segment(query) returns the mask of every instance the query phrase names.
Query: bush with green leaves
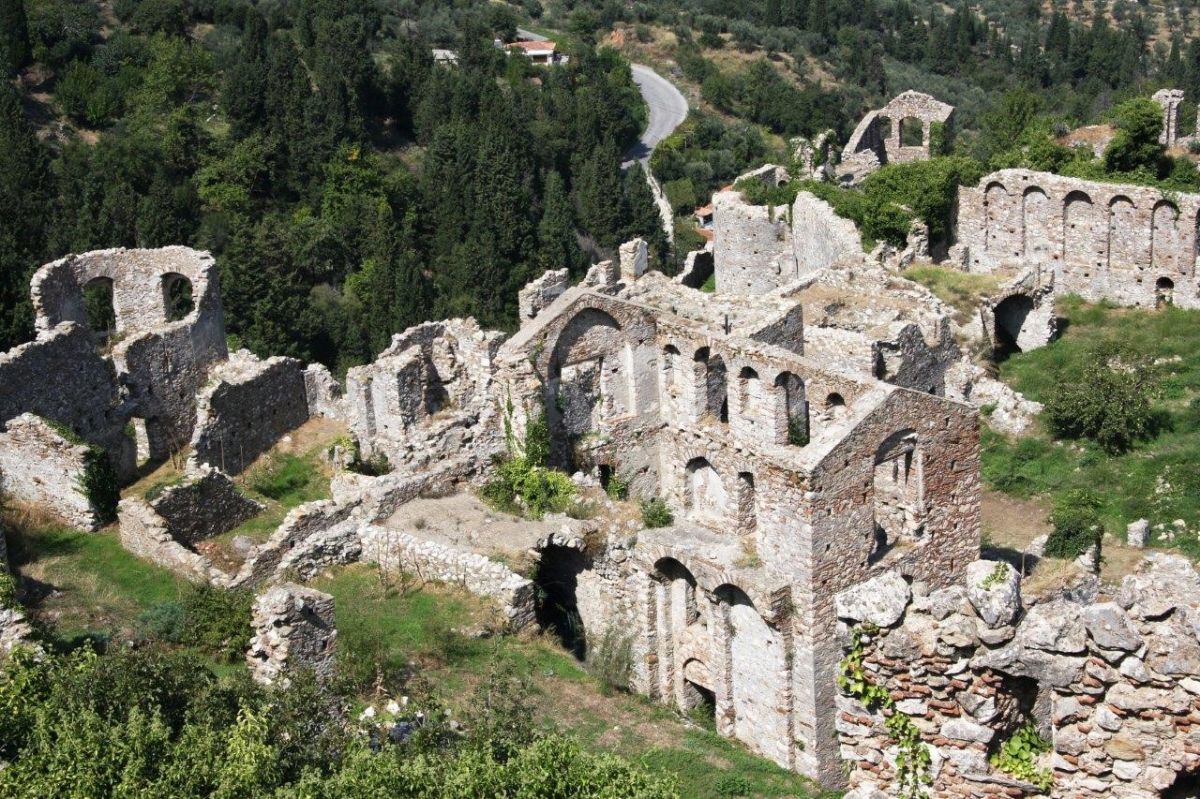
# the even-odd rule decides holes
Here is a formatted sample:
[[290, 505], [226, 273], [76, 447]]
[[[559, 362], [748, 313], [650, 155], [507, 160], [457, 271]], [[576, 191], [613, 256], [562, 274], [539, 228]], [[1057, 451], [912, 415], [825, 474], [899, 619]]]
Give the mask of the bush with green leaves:
[[1088, 490], [1076, 490], [1067, 493], [1058, 499], [1050, 516], [1053, 529], [1048, 538], [1045, 548], [1045, 555], [1061, 558], [1075, 558], [1092, 546], [1100, 546], [1104, 530], [1104, 524], [1099, 512], [1102, 503], [1096, 494]]
[[642, 523], [646, 528], [651, 529], [670, 526], [674, 521], [674, 516], [666, 502], [660, 498], [655, 497], [641, 502], [641, 511]]
[[1151, 402], [1159, 394], [1159, 383], [1152, 367], [1141, 358], [1124, 352], [1113, 346], [1102, 346], [1093, 352], [1081, 373], [1073, 380], [1065, 380], [1052, 387], [1047, 396], [1042, 417], [1051, 433], [1059, 438], [1069, 439], [1084, 438], [1094, 442], [1110, 455], [1128, 451], [1137, 441], [1150, 438], [1155, 431], [1156, 419]]
[[254, 597], [252, 592], [245, 590], [227, 590], [205, 584], [192, 587], [179, 601], [156, 604], [144, 611], [138, 619], [138, 627], [142, 636], [148, 639], [194, 647], [209, 654], [231, 661], [239, 660], [252, 633], [251, 612]]
[[523, 513], [532, 519], [540, 519], [547, 513], [564, 513], [571, 507], [575, 499], [577, 490], [570, 477], [561, 471], [531, 464], [522, 456], [501, 461], [496, 468], [494, 478], [483, 487], [481, 494], [484, 500], [498, 509], [513, 513]]
[[372, 741], [344, 712], [351, 699], [331, 691], [306, 672], [296, 673], [286, 689], [265, 689], [253, 683], [244, 673], [220, 680], [195, 657], [143, 649], [101, 655], [85, 647], [67, 655], [49, 654], [40, 658], [18, 651], [0, 672], [0, 757], [7, 761], [0, 773], [0, 795], [10, 797], [85, 796], [151, 796], [192, 797], [301, 796], [317, 799], [352, 799], [387, 796], [403, 799], [437, 799], [466, 796], [570, 796], [585, 799], [620, 796], [630, 799], [670, 799], [679, 795], [674, 783], [613, 756], [585, 753], [574, 741], [535, 730], [510, 679], [488, 680], [477, 694], [464, 734], [452, 734], [441, 712], [429, 712], [428, 720], [406, 744]]
[[1027, 723], [1021, 727], [1002, 743], [1000, 749], [990, 757], [991, 764], [996, 768], [1016, 778], [1035, 785], [1044, 792], [1048, 792], [1053, 784], [1053, 772], [1047, 768], [1038, 768], [1035, 763], [1038, 756], [1051, 750], [1051, 743], [1040, 736], [1032, 723]]

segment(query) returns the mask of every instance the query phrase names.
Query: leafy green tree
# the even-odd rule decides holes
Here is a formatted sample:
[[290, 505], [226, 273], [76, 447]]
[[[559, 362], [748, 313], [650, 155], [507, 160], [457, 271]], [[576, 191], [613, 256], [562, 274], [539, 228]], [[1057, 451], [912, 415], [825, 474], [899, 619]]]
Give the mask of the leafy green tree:
[[1110, 345], [1095, 350], [1078, 379], [1059, 381], [1047, 395], [1043, 417], [1052, 433], [1057, 437], [1066, 439], [1085, 438], [1093, 441], [1109, 454], [1127, 451], [1139, 440], [1148, 438], [1155, 432], [1156, 418], [1150, 402], [1158, 393], [1158, 384], [1150, 366], [1136, 356]]
[[573, 274], [579, 272], [583, 265], [582, 253], [577, 242], [573, 208], [562, 177], [557, 171], [547, 173], [543, 194], [543, 211], [538, 227], [538, 265], [545, 270], [568, 268]]
[[1159, 140], [1162, 130], [1162, 112], [1157, 103], [1147, 98], [1135, 98], [1122, 103], [1115, 108], [1113, 114], [1118, 130], [1104, 153], [1105, 168], [1114, 173], [1126, 173], [1144, 171], [1156, 176], [1164, 150]]

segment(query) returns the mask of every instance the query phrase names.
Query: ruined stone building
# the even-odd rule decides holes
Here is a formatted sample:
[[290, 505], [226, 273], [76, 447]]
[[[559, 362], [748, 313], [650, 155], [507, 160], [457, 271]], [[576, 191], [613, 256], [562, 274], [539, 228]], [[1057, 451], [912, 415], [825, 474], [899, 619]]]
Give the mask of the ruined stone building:
[[1195, 275], [1200, 217], [1200, 194], [1169, 195], [1150, 187], [1096, 182], [1012, 168], [985, 176], [976, 187], [959, 190], [957, 236], [969, 272], [988, 272], [1029, 267], [1043, 273], [1042, 281], [1052, 282], [1056, 293], [1074, 293], [1094, 302], [1104, 298], [1122, 305], [1150, 307], [1166, 302], [1185, 307], [1200, 307], [1200, 288]]
[[943, 145], [953, 134], [953, 107], [926, 94], [910, 90], [899, 95], [882, 108], [869, 112], [859, 123], [842, 151], [838, 175], [839, 182], [852, 182], [882, 165], [928, 159], [931, 155], [935, 126], [940, 126]]

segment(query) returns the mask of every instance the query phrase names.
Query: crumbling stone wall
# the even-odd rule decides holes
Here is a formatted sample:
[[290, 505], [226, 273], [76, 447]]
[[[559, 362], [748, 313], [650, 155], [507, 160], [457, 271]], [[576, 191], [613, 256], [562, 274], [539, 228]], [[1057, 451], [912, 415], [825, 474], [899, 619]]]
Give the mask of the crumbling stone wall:
[[1161, 89], [1153, 94], [1153, 99], [1162, 107], [1163, 115], [1163, 124], [1159, 142], [1167, 147], [1173, 147], [1180, 137], [1181, 106], [1186, 94], [1181, 90], [1175, 89]]
[[320, 680], [329, 680], [333, 675], [337, 634], [333, 597], [317, 590], [286, 582], [273, 587], [257, 597], [252, 610], [252, 625], [255, 631], [246, 655], [246, 660], [253, 678], [264, 685], [286, 687], [290, 684], [289, 674], [301, 669], [311, 669]]
[[236, 576], [230, 581], [234, 586], [257, 585], [294, 570], [307, 580], [324, 567], [356, 560], [361, 551], [357, 536], [359, 501], [339, 502], [320, 500], [291, 509], [281, 524], [266, 542], [254, 548]]
[[242, 494], [227, 474], [213, 468], [202, 468], [185, 483], [167, 488], [150, 502], [150, 506], [165, 522], [172, 537], [186, 546], [192, 546], [198, 542], [225, 532], [252, 518], [264, 510], [263, 506]]
[[[926, 94], [914, 91], [905, 91], [882, 108], [869, 113], [861, 120], [842, 151], [842, 163], [838, 172], [859, 169], [859, 177], [879, 165], [929, 159], [931, 154], [931, 133], [933, 124], [942, 125], [946, 136], [952, 136], [954, 108]], [[920, 145], [905, 144], [903, 134], [911, 124], [920, 134]]]
[[838, 216], [829, 204], [808, 192], [799, 192], [791, 210], [791, 225], [792, 237], [795, 247], [798, 274], [803, 275], [827, 268], [843, 259], [862, 260], [865, 256], [857, 226], [851, 221]]
[[[855, 798], [897, 795], [897, 743], [884, 725], [886, 717], [900, 713], [910, 718], [929, 757], [930, 797], [1030, 796], [1077, 797], [1160, 797], [1194, 777], [1200, 762], [1200, 687], [1193, 678], [1200, 663], [1200, 642], [1190, 620], [1195, 614], [1200, 577], [1184, 558], [1155, 554], [1124, 581], [1114, 600], [1079, 603], [1062, 598], [1045, 599], [1023, 610], [1018, 575], [1006, 563], [972, 562], [964, 584], [931, 591], [925, 583], [881, 579], [844, 594], [837, 600], [848, 661], [889, 694], [889, 702], [863, 701], [849, 683], [839, 698], [838, 729], [842, 755], [851, 765], [850, 782]], [[1052, 750], [1034, 763], [1053, 783], [1049, 791], [995, 769], [988, 758], [1013, 731], [1026, 723], [1037, 725], [1052, 742]]]
[[499, 428], [494, 401], [489, 395], [493, 362], [503, 334], [482, 332], [473, 320], [452, 320], [420, 324], [394, 337], [391, 345], [371, 364], [350, 369], [346, 379], [346, 402], [350, 428], [365, 458], [383, 452], [395, 467], [415, 468], [427, 466], [446, 454], [472, 450], [485, 461], [503, 439], [503, 431]]
[[191, 463], [215, 466], [230, 474], [238, 474], [248, 467], [259, 455], [273, 447], [284, 434], [298, 427], [310, 418], [305, 373], [302, 363], [295, 359], [277, 356], [263, 361], [244, 349], [213, 370], [209, 383], [199, 396], [196, 427], [191, 443]]
[[124, 434], [125, 414], [113, 364], [96, 353], [94, 341], [85, 327], [72, 323], [66, 323], [39, 338], [0, 354], [0, 424], [27, 412], [65, 425], [86, 441], [103, 446], [120, 480], [129, 479], [136, 470], [134, 442]]
[[1093, 302], [1104, 298], [1122, 305], [1152, 307], [1165, 302], [1191, 308], [1200, 307], [1200, 292], [1195, 277], [1200, 194], [1180, 194], [1166, 197], [1156, 188], [1095, 182], [1014, 168], [985, 176], [975, 188], [959, 188], [958, 242], [966, 248], [968, 271], [989, 272], [1012, 266], [1034, 267], [1053, 274], [1055, 293], [1076, 293]]
[[[96, 279], [111, 281], [116, 328], [113, 339], [112, 359], [131, 405], [125, 413], [145, 420], [146, 449], [151, 458], [160, 458], [183, 448], [191, 436], [195, 418], [195, 394], [205, 382], [210, 365], [227, 357], [223, 318], [215, 266], [212, 256], [182, 246], [149, 250], [105, 250], [69, 256], [41, 267], [30, 282], [39, 338], [66, 321], [87, 326], [83, 288]], [[190, 288], [192, 308], [177, 319], [170, 318], [172, 287], [183, 284]]]
[[417, 537], [395, 530], [376, 525], [366, 525], [360, 532], [363, 549], [363, 559], [390, 570], [402, 570], [420, 575], [424, 578], [462, 586], [478, 595], [496, 600], [502, 609], [510, 629], [516, 631], [534, 624], [536, 618], [534, 601], [535, 589], [533, 583], [499, 563], [481, 555]]
[[979, 314], [982, 340], [991, 342], [997, 351], [1016, 346], [1019, 351], [1024, 352], [1044, 346], [1055, 338], [1059, 326], [1054, 297], [1053, 275], [1033, 268], [1023, 271], [980, 305]]
[[119, 535], [122, 546], [133, 554], [165, 568], [193, 582], [205, 582], [217, 585], [226, 585], [229, 576], [213, 564], [210, 559], [185, 546], [173, 536], [166, 520], [142, 497], [127, 497], [118, 504]]
[[89, 446], [68, 439], [40, 417], [26, 413], [8, 421], [6, 428], [0, 428], [0, 492], [16, 500], [32, 504], [50, 511], [71, 526], [87, 530], [97, 530], [102, 522], [100, 509], [96, 508], [84, 489], [90, 467]]
[[543, 275], [527, 284], [519, 293], [518, 298], [519, 313], [522, 320], [533, 318], [544, 308], [560, 296], [569, 287], [569, 273], [567, 269], [563, 269], [546, 271]]

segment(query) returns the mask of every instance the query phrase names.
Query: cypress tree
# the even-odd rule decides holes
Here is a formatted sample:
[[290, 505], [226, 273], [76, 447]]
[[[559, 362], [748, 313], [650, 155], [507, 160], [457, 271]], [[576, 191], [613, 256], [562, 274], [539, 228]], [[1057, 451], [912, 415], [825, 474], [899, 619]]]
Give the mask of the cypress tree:
[[546, 177], [543, 198], [544, 209], [538, 228], [538, 264], [544, 270], [559, 269], [565, 267], [576, 273], [581, 270], [583, 259], [576, 240], [574, 214], [562, 177], [557, 171], [551, 171]]
[[44, 223], [49, 207], [51, 184], [46, 153], [24, 115], [16, 89], [8, 82], [0, 82], [0, 352], [32, 336], [32, 312], [29, 299], [29, 277], [45, 254]]
[[23, 0], [0, 0], [0, 66], [8, 73], [14, 72], [29, 64], [31, 55], [26, 12]]

